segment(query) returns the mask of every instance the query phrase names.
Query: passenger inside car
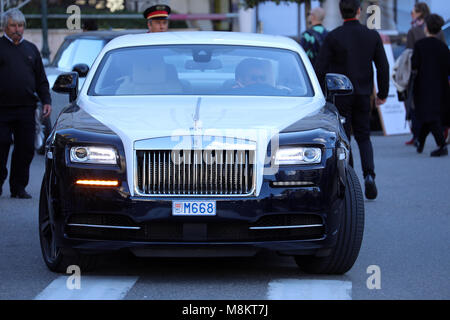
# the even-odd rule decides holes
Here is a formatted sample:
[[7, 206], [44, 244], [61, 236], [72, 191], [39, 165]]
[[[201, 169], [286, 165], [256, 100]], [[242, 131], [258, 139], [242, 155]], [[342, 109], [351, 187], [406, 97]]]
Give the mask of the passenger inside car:
[[136, 55], [132, 61], [130, 61], [131, 67], [128, 69], [132, 71], [129, 75], [124, 77], [124, 80], [117, 89], [116, 94], [121, 95], [136, 95], [159, 94], [177, 94], [183, 92], [183, 88], [178, 78], [177, 72], [173, 65], [166, 64], [161, 56], [157, 55], [151, 56], [147, 54], [145, 55]]

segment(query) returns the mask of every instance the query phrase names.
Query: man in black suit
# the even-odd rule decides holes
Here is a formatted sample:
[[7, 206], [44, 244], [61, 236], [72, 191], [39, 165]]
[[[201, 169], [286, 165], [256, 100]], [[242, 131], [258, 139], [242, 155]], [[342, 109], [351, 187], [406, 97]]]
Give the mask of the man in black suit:
[[358, 144], [365, 182], [365, 194], [368, 199], [375, 199], [378, 193], [375, 181], [375, 169], [373, 157], [373, 149], [370, 137], [370, 116], [371, 110], [370, 97], [374, 90], [372, 65], [374, 61], [377, 71], [378, 94], [376, 99], [377, 105], [385, 104], [389, 89], [389, 66], [380, 35], [375, 30], [370, 30], [359, 22], [361, 8], [359, 0], [340, 0], [340, 7], [341, 14], [344, 20], [344, 24], [328, 34], [321, 49], [316, 65], [316, 71], [323, 88], [326, 73], [339, 73], [348, 76], [354, 87], [354, 91], [351, 96], [337, 97], [335, 103], [342, 116], [346, 118], [344, 126], [347, 135], [350, 139], [352, 130]]

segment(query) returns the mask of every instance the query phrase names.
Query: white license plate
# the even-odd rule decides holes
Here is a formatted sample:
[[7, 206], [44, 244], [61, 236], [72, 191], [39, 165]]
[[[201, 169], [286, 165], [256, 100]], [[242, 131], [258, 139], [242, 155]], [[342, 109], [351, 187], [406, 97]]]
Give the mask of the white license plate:
[[173, 201], [172, 212], [173, 216], [216, 216], [216, 201]]

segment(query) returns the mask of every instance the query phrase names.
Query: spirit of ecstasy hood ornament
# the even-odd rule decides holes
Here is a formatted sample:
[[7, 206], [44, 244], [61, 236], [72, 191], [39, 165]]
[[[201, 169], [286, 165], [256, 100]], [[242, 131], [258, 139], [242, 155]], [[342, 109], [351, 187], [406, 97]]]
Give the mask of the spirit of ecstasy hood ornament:
[[195, 112], [192, 116], [194, 123], [193, 127], [190, 128], [190, 129], [192, 133], [192, 145], [194, 149], [201, 149], [202, 147], [202, 138], [200, 134], [202, 129], [202, 123], [200, 120], [200, 107], [202, 98], [200, 96], [197, 101], [197, 104]]
[[197, 104], [195, 112], [192, 116], [194, 122], [194, 126], [190, 128], [195, 133], [201, 130], [202, 129], [201, 126], [202, 124], [200, 120], [200, 107], [202, 99], [200, 96], [197, 101]]

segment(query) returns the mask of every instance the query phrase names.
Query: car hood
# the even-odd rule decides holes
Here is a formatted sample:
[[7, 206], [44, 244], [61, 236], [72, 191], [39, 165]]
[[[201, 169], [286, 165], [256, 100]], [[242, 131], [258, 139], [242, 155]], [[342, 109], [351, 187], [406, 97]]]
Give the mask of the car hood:
[[78, 105], [90, 115], [108, 127], [118, 135], [124, 144], [126, 156], [129, 181], [133, 181], [133, 160], [134, 145], [137, 141], [165, 137], [188, 136], [210, 136], [235, 138], [254, 142], [257, 152], [257, 167], [258, 171], [257, 190], [260, 190], [264, 168], [268, 145], [277, 146], [279, 132], [301, 119], [320, 110], [325, 104], [325, 99], [321, 97], [261, 97], [247, 96], [241, 97], [231, 96], [159, 96], [147, 97], [137, 96], [107, 97], [85, 96], [78, 100]]
[[304, 98], [278, 97], [257, 97], [197, 96], [180, 97], [172, 96], [139, 97], [135, 96], [111, 97], [90, 97], [80, 100], [78, 105], [95, 118], [109, 127], [119, 135], [125, 135], [132, 141], [177, 135], [192, 135], [194, 130], [196, 135], [211, 135], [215, 132], [230, 135], [237, 138], [243, 138], [242, 134], [246, 134], [250, 131], [261, 130], [274, 130], [278, 132], [309, 114], [318, 110], [325, 104], [325, 100], [311, 97]]

